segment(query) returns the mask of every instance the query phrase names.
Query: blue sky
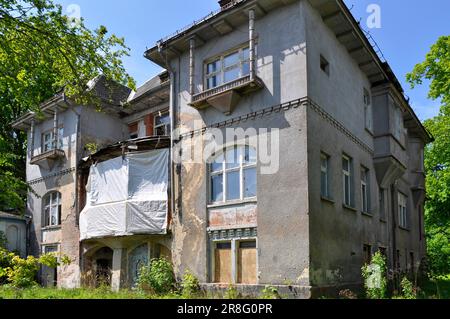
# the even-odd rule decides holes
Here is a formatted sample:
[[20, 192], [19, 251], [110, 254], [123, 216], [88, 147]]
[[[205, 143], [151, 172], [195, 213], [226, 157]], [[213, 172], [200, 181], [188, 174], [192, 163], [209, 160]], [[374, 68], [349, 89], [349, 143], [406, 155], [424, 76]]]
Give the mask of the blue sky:
[[[432, 101], [427, 98], [428, 89], [427, 85], [411, 90], [409, 86], [405, 81], [405, 75], [412, 70], [415, 64], [422, 61], [432, 44], [436, 42], [439, 36], [450, 34], [450, 0], [431, 0], [426, 2], [419, 0], [345, 0], [357, 20], [361, 21], [367, 30], [366, 21], [370, 14], [366, 12], [368, 4], [378, 4], [381, 9], [381, 29], [369, 29], [386, 58], [404, 87], [407, 95], [411, 98], [411, 103], [419, 117], [423, 120], [437, 115], [439, 108], [439, 101]], [[56, 0], [67, 11], [72, 3], [78, 5], [81, 11], [81, 15], [89, 28], [94, 28], [102, 24], [107, 26], [109, 30], [119, 36], [125, 37], [127, 45], [131, 48], [131, 56], [124, 61], [128, 72], [134, 77], [139, 85], [160, 71], [159, 67], [142, 57], [146, 47], [151, 47], [161, 38], [191, 23], [219, 7], [216, 0], [112, 0]]]

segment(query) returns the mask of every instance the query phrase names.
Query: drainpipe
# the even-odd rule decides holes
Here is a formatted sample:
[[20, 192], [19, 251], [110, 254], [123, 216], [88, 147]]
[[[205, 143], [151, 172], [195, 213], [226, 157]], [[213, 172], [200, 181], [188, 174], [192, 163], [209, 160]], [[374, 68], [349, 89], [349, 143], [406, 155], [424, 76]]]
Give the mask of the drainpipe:
[[53, 137], [54, 149], [57, 149], [58, 147], [58, 109], [56, 105], [55, 108], [54, 115], [53, 132]]
[[250, 66], [250, 79], [251, 81], [255, 79], [255, 39], [254, 35], [255, 31], [255, 10], [250, 8], [249, 13], [249, 46]]
[[31, 128], [30, 132], [31, 136], [30, 141], [30, 158], [33, 158], [34, 156], [35, 137], [35, 120], [34, 117], [31, 121]]
[[158, 46], [158, 52], [165, 62], [168, 73], [169, 71], [170, 81], [170, 103], [169, 107], [170, 111], [170, 123], [171, 127], [170, 140], [170, 202], [172, 213], [173, 215], [175, 211], [175, 186], [174, 180], [175, 176], [174, 171], [174, 165], [173, 161], [174, 157], [175, 120], [175, 102], [176, 94], [175, 90], [176, 86], [176, 77], [174, 71], [170, 65], [167, 60], [167, 55], [163, 56], [161, 43], [159, 41]]
[[396, 220], [396, 200], [395, 202], [396, 189], [395, 184], [391, 184], [391, 201], [392, 223], [392, 249], [393, 258], [394, 280], [394, 285], [396, 285], [397, 273], [397, 265], [399, 261], [397, 257], [397, 252], [396, 233], [396, 229], [397, 225]]
[[193, 96], [195, 93], [195, 55], [194, 57], [195, 51], [195, 47], [196, 43], [195, 38], [191, 38], [189, 41], [190, 47], [190, 89], [191, 103], [193, 100]]

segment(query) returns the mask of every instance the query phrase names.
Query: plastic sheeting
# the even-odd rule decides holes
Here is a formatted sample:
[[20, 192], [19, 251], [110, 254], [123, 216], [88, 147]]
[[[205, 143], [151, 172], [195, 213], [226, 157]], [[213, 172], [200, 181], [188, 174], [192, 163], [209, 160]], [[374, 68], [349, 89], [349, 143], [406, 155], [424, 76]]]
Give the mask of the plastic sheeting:
[[114, 237], [153, 234], [165, 234], [167, 230], [168, 200], [168, 176], [169, 154], [168, 148], [149, 152], [129, 154], [124, 157], [115, 158], [92, 166], [87, 187], [87, 204], [80, 216], [80, 241], [96, 238]]

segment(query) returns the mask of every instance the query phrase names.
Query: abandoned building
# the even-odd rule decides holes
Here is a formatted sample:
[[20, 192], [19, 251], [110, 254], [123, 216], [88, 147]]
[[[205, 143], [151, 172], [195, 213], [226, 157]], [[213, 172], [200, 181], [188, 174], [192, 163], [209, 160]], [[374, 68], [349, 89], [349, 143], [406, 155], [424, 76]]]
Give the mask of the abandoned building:
[[[57, 251], [69, 256], [74, 262], [52, 274], [42, 273], [42, 281], [75, 288], [86, 275], [105, 276], [115, 289], [134, 285], [139, 267], [153, 258], [163, 256], [171, 260], [178, 278], [188, 269], [209, 289], [231, 284], [252, 293], [270, 284], [299, 298], [308, 298], [327, 290], [361, 285], [361, 267], [377, 251], [385, 253], [390, 271], [417, 272], [425, 255], [424, 219], [425, 181], [422, 150], [432, 139], [414, 113], [397, 78], [375, 48], [342, 0], [221, 0], [219, 10], [162, 40], [145, 52], [146, 58], [167, 70], [150, 80], [135, 92], [115, 84], [114, 99], [103, 99], [103, 113], [93, 107], [79, 106], [61, 94], [41, 106], [44, 117], [29, 113], [14, 123], [14, 127], [28, 131], [27, 180], [36, 192], [28, 195], [28, 214], [33, 217], [30, 245], [32, 253]], [[247, 143], [247, 138], [228, 141], [201, 163], [174, 159], [192, 145], [202, 145], [207, 130], [212, 128], [224, 132], [230, 128], [260, 132], [267, 138], [278, 137], [278, 169], [268, 174], [258, 148]], [[106, 81], [101, 76], [89, 85], [102, 98]]]

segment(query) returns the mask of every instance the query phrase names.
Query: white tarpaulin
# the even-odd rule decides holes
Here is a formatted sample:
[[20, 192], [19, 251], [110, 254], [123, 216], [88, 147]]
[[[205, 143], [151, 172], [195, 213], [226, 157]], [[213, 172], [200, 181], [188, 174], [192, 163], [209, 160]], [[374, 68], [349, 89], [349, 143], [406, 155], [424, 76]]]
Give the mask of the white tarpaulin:
[[165, 234], [167, 229], [168, 201], [168, 168], [169, 152], [167, 148], [143, 153], [130, 154], [100, 163], [91, 167], [87, 191], [87, 204], [80, 216], [80, 240], [98, 238], [150, 234]]

